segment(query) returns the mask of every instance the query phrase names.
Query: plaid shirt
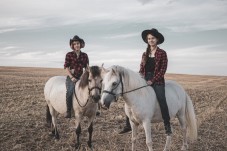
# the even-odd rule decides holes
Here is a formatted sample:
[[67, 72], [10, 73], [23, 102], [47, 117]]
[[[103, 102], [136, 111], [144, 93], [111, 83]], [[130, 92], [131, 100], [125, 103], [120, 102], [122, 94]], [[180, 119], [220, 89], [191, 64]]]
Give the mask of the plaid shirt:
[[83, 68], [86, 68], [89, 63], [88, 55], [87, 54], [80, 51], [79, 57], [77, 59], [77, 56], [75, 52], [73, 51], [67, 53], [65, 59], [64, 68], [68, 68], [67, 67], [72, 71], [74, 69], [73, 73], [71, 74], [76, 78], [80, 78], [80, 76], [81, 76], [83, 72]]
[[[155, 53], [155, 64], [154, 77], [151, 79], [149, 79], [153, 82], [151, 83], [161, 84], [165, 84], [165, 81], [164, 76], [167, 69], [168, 60], [166, 52], [158, 47]], [[143, 58], [147, 57], [146, 56], [146, 52], [144, 52], [142, 56], [142, 61], [141, 61], [139, 73], [140, 73], [145, 76], [146, 71], [145, 70], [145, 64], [147, 64], [143, 62]]]

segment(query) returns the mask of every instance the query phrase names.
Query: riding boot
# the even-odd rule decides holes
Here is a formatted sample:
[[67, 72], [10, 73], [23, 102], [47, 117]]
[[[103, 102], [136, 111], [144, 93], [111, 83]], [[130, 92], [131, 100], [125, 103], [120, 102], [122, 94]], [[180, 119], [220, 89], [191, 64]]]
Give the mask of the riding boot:
[[66, 83], [66, 101], [67, 111], [65, 117], [66, 118], [71, 118], [72, 101], [72, 97], [73, 91], [75, 87], [74, 84], [69, 77], [70, 76], [67, 76]]
[[128, 132], [131, 131], [131, 126], [129, 120], [129, 119], [126, 115], [126, 125], [120, 133], [119, 131], [119, 134], [123, 134]]
[[172, 133], [172, 132], [170, 124], [171, 123], [167, 124], [164, 123], [165, 129], [167, 135], [171, 135]]

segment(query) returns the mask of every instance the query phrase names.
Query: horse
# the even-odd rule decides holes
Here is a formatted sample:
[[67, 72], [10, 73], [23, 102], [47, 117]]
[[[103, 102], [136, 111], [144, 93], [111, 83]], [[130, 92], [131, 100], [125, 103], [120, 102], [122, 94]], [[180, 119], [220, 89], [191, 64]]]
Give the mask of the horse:
[[[151, 130], [151, 123], [155, 123], [163, 121], [160, 109], [154, 89], [151, 86], [147, 85], [145, 80], [141, 76], [141, 75], [129, 69], [119, 66], [114, 65], [108, 69], [102, 68], [103, 85], [102, 88], [103, 89], [101, 99], [100, 101], [103, 106], [109, 108], [112, 102], [116, 102], [120, 96], [124, 101], [125, 105], [124, 106], [126, 115], [130, 118], [130, 124], [132, 128], [132, 150], [134, 151], [136, 143], [138, 126], [142, 125], [145, 131], [146, 140], [146, 144], [149, 150], [149, 151], [153, 151], [152, 145]], [[183, 132], [183, 145], [181, 150], [185, 150], [188, 148], [187, 137], [188, 137], [192, 140], [196, 140], [197, 136], [197, 129], [196, 118], [193, 105], [191, 100], [189, 96], [183, 88], [178, 83], [174, 81], [166, 80], [165, 85], [165, 90], [166, 98], [169, 110], [169, 114], [171, 119], [177, 117], [180, 123], [181, 128]], [[171, 142], [171, 136], [167, 135], [165, 144], [164, 151], [170, 150]]]
[[[88, 117], [88, 125], [89, 139], [87, 143], [90, 148], [92, 148], [92, 139], [93, 125], [93, 121], [96, 116], [96, 111], [98, 107], [98, 103], [100, 99], [101, 91], [101, 68], [97, 66], [88, 67], [82, 75], [80, 79], [75, 83], [75, 87], [73, 97], [73, 109], [75, 116], [75, 123], [77, 139], [75, 146], [77, 150], [80, 146], [80, 139], [79, 139], [81, 132], [81, 126], [80, 124], [83, 116]], [[66, 76], [54, 76], [49, 79], [46, 83], [44, 89], [44, 93], [45, 99], [47, 103], [46, 115], [47, 123], [52, 129], [52, 134], [54, 135], [55, 139], [59, 139], [59, 134], [57, 128], [56, 122], [56, 118], [58, 113], [62, 114], [66, 112], [66, 83], [65, 85], [66, 80]]]

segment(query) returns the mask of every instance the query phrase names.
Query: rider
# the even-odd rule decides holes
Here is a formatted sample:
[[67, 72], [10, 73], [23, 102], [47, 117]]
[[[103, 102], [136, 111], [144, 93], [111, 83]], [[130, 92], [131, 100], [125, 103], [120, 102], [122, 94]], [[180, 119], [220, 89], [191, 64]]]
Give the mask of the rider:
[[81, 48], [84, 48], [85, 44], [84, 40], [79, 37], [80, 36], [75, 35], [69, 42], [70, 46], [73, 51], [67, 53], [65, 59], [64, 67], [66, 70], [67, 75], [66, 82], [66, 99], [67, 111], [65, 117], [66, 118], [71, 118], [72, 99], [73, 89], [74, 91], [75, 86], [74, 82], [78, 81], [81, 76], [83, 72], [83, 68], [86, 68], [89, 63], [89, 59], [87, 54], [81, 51]]
[[[166, 132], [167, 136], [168, 135], [172, 134], [170, 122], [170, 119], [168, 107], [166, 102], [165, 91], [165, 81], [164, 77], [167, 67], [167, 65], [168, 61], [166, 52], [158, 47], [157, 45], [163, 43], [164, 41], [164, 36], [160, 33], [159, 33], [157, 29], [152, 28], [151, 30], [144, 30], [142, 33], [142, 38], [144, 42], [148, 44], [146, 51], [146, 52], [143, 53], [141, 62], [140, 67], [139, 73], [144, 77], [147, 82], [147, 84], [152, 86], [156, 94], [159, 103]], [[131, 127], [130, 124], [129, 119], [130, 118], [126, 117], [126, 125], [122, 131], [118, 134], [122, 134], [131, 131]]]

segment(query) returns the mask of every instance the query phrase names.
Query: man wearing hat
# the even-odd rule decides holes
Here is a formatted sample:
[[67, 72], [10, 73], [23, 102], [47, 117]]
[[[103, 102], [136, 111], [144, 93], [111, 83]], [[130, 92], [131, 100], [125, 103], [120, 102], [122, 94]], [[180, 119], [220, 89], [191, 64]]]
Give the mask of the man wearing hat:
[[72, 99], [72, 96], [75, 85], [74, 83], [80, 78], [83, 73], [83, 68], [86, 68], [89, 63], [88, 55], [80, 50], [82, 49], [80, 48], [84, 48], [85, 44], [84, 40], [79, 37], [80, 36], [75, 35], [69, 42], [70, 46], [73, 51], [67, 53], [65, 59], [64, 68], [65, 68], [67, 73], [66, 84], [66, 100], [67, 110], [65, 118], [71, 118]]
[[[147, 47], [146, 52], [143, 53], [141, 62], [140, 67], [139, 73], [144, 77], [147, 82], [147, 84], [152, 86], [156, 94], [159, 103], [166, 132], [167, 136], [168, 135], [172, 134], [170, 122], [170, 119], [168, 107], [166, 102], [165, 91], [165, 81], [164, 76], [167, 69], [167, 65], [168, 61], [166, 52], [158, 47], [158, 44], [160, 44], [164, 42], [164, 37], [160, 32], [159, 34], [158, 30], [153, 28], [154, 29], [148, 30], [144, 30], [142, 33], [142, 38], [144, 42], [148, 44]], [[131, 131], [131, 128], [128, 117], [126, 117], [126, 125], [122, 131], [119, 133], [122, 134]]]

